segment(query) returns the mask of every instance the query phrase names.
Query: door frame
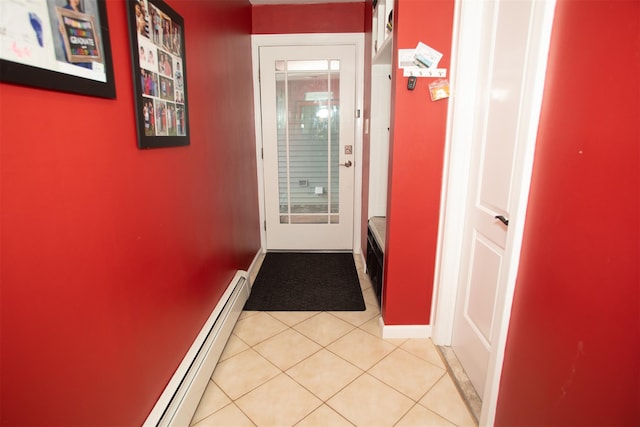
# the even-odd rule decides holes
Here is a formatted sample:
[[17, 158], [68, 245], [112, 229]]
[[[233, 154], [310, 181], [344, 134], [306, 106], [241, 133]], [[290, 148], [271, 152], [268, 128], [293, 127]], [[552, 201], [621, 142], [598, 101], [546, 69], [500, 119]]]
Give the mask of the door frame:
[[[463, 225], [465, 220], [471, 158], [469, 121], [476, 113], [475, 89], [477, 64], [488, 59], [478, 57], [483, 3], [456, 0], [453, 31], [451, 74], [453, 92], [449, 105], [441, 203], [434, 290], [431, 313], [432, 339], [435, 345], [451, 346], [463, 241]], [[496, 310], [501, 310], [501, 323], [496, 326], [495, 344], [491, 351], [479, 423], [481, 426], [494, 424], [500, 380], [522, 243], [536, 139], [544, 86], [555, 5], [555, 0], [534, 1], [532, 30], [529, 35], [530, 48], [527, 53], [526, 84], [528, 95], [524, 100], [520, 118], [519, 146], [517, 153], [521, 179], [516, 182], [518, 197], [512, 204], [515, 208], [510, 214], [506, 246], [511, 255], [502, 287], [506, 291], [497, 299]]]
[[355, 108], [361, 112], [360, 117], [355, 117], [354, 154], [354, 170], [353, 243], [353, 254], [360, 254], [361, 238], [360, 233], [362, 209], [363, 120], [364, 88], [364, 33], [312, 33], [310, 34], [281, 34], [251, 35], [254, 97], [254, 115], [255, 125], [257, 170], [259, 205], [261, 251], [266, 253], [266, 234], [264, 225], [266, 220], [265, 210], [264, 175], [264, 160], [262, 156], [262, 149], [263, 145], [259, 73], [259, 47], [278, 46], [333, 45], [354, 45], [356, 50], [356, 81]]

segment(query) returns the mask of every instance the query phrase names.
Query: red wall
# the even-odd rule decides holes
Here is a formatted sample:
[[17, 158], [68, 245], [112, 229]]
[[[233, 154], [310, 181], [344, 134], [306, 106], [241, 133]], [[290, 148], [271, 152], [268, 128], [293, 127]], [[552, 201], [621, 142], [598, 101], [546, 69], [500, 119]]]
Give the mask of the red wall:
[[253, 7], [253, 19], [252, 28], [253, 34], [283, 34], [306, 33], [348, 33], [365, 31], [364, 12], [366, 3], [361, 2], [345, 3], [310, 4], [294, 5], [257, 5]]
[[246, 269], [260, 247], [253, 113], [252, 79], [250, 45], [251, 11], [248, 0], [169, 2], [185, 19], [191, 134], [190, 147], [141, 151], [136, 148], [131, 69], [124, 0], [107, 2], [117, 94], [116, 101], [0, 84], [1, 212], [1, 373], [1, 425], [126, 426], [141, 425], [237, 269]]
[[[429, 324], [436, 255], [440, 199], [446, 130], [447, 100], [431, 102], [427, 85], [435, 79], [429, 78], [419, 78], [414, 92], [407, 89], [407, 79], [398, 68], [392, 82], [392, 104], [389, 184], [387, 215], [387, 237], [385, 250], [384, 291], [382, 311], [385, 325], [424, 325]], [[412, 49], [421, 41], [445, 54], [438, 67], [448, 69], [450, 65], [454, 0], [396, 0], [394, 10], [394, 67], [397, 68], [397, 49]]]
[[[496, 426], [640, 426], [640, 278], [639, 274], [640, 124], [640, 3], [636, 1], [598, 1], [582, 2], [558, 0], [553, 30], [548, 72], [537, 144], [523, 248], [507, 344], [496, 417]], [[594, 52], [604, 54], [600, 65], [594, 65]]]

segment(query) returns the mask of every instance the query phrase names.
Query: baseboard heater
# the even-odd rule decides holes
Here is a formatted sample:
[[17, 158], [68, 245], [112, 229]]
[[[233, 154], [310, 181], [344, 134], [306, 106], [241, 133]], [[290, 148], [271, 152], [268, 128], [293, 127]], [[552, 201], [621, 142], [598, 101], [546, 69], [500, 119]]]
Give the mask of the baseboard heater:
[[223, 350], [250, 292], [247, 271], [238, 271], [176, 371], [143, 425], [147, 427], [156, 426], [188, 426], [193, 416]]

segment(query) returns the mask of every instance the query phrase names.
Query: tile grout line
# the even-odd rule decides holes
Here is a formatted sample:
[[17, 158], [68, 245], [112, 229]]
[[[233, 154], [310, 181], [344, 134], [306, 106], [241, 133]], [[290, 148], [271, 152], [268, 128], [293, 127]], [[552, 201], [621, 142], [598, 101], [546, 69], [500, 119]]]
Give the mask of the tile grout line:
[[[354, 423], [335, 408], [328, 403], [332, 399], [366, 374], [375, 380], [408, 399], [413, 403], [392, 425], [396, 425], [416, 407], [428, 410], [444, 420], [457, 424], [419, 402], [446, 376], [450, 377], [456, 385], [457, 390], [466, 406], [470, 406], [468, 402], [439, 347], [433, 346], [442, 360], [444, 367], [436, 365], [432, 361], [402, 347], [409, 339], [403, 340], [398, 343], [385, 340], [364, 327], [369, 323], [380, 316], [380, 310], [376, 300], [374, 305], [377, 313], [367, 320], [362, 321], [355, 317], [356, 324], [331, 312], [325, 311], [317, 312], [301, 320], [293, 318], [291, 323], [283, 321], [269, 312], [251, 311], [243, 311], [241, 320], [249, 319], [255, 315], [263, 313], [279, 323], [283, 324], [286, 328], [251, 345], [232, 331], [233, 336], [246, 346], [246, 348], [226, 358], [225, 361], [245, 352], [251, 350], [276, 369], [278, 373], [260, 384], [245, 392], [236, 399], [232, 399], [213, 379], [213, 373], [209, 381], [217, 386], [230, 402], [202, 419], [198, 423], [215, 414], [232, 404], [255, 426], [255, 421], [236, 404], [238, 400], [283, 374], [322, 403], [293, 423], [295, 427], [324, 405], [350, 424]], [[319, 396], [286, 372], [306, 361], [324, 350], [360, 371], [357, 376], [342, 386], [325, 399]], [[397, 350], [439, 369], [444, 371], [419, 398], [415, 399], [373, 374], [372, 369], [394, 354]], [[360, 368], [359, 366], [328, 348], [328, 347], [357, 330], [392, 345], [392, 349], [366, 369]], [[302, 336], [319, 347], [314, 351], [283, 370], [259, 351], [256, 347], [288, 331], [292, 331]], [[347, 331], [332, 339], [326, 344], [322, 344], [295, 327], [322, 314], [326, 313], [335, 320], [346, 323], [349, 327]], [[365, 272], [362, 276], [358, 274], [362, 294], [373, 289]], [[365, 298], [365, 312], [372, 308]], [[475, 417], [475, 413], [469, 408], [471, 415]], [[360, 272], [356, 262], [356, 269]]]
[[[408, 351], [399, 347], [407, 340], [397, 345], [393, 344], [394, 348], [387, 354], [367, 369], [363, 369], [333, 351], [327, 347], [356, 330], [359, 330], [367, 334], [383, 341], [382, 339], [361, 328], [361, 326], [372, 320], [370, 319], [358, 326], [348, 322], [351, 327], [347, 332], [325, 345], [321, 344], [297, 330], [294, 327], [318, 315], [323, 312], [311, 316], [306, 319], [291, 325], [286, 324], [288, 328], [257, 343], [250, 347], [264, 359], [277, 368], [281, 373], [285, 375], [322, 402], [321, 405], [315, 408], [307, 414], [300, 420], [298, 420], [296, 424], [306, 418], [323, 405], [326, 405], [341, 417], [345, 419], [351, 423], [351, 421], [327, 402], [366, 374], [382, 384], [387, 386], [396, 392], [409, 399], [413, 404], [396, 422], [400, 421], [410, 409], [419, 404], [419, 400], [442, 378], [442, 374], [438, 379], [417, 401], [392, 385], [387, 383], [369, 371], [396, 351], [400, 350], [405, 353], [437, 368], [442, 369], [442, 368], [420, 358]], [[337, 390], [325, 399], [316, 394], [290, 375], [287, 371], [292, 368], [302, 363], [321, 351], [325, 350], [361, 371], [356, 377]], [[320, 348], [291, 366], [284, 370], [275, 365], [254, 347], [285, 332], [287, 330], [292, 330], [317, 344], [321, 346]], [[280, 374], [274, 377], [246, 392], [243, 396], [262, 386], [275, 378]], [[345, 321], [342, 319], [327, 312], [326, 313], [341, 321]], [[284, 323], [276, 317], [269, 315], [274, 319]]]
[[[276, 366], [280, 373], [284, 374], [321, 401], [322, 405], [326, 405], [342, 417], [346, 417], [328, 403], [329, 400], [334, 397], [364, 375], [366, 374], [400, 394], [411, 400], [413, 404], [396, 422], [399, 422], [411, 409], [417, 405], [426, 409], [430, 409], [419, 403], [435, 386], [447, 373], [446, 369], [436, 365], [427, 360], [421, 358], [409, 351], [400, 347], [408, 340], [405, 340], [397, 345], [393, 344], [394, 348], [371, 366], [367, 369], [363, 369], [333, 351], [327, 347], [356, 330], [360, 330], [375, 338], [380, 339], [384, 342], [387, 342], [360, 327], [368, 322], [365, 322], [359, 326], [351, 325], [352, 329], [325, 345], [321, 344], [297, 330], [293, 327], [317, 315], [317, 314], [292, 325], [287, 324], [288, 328], [321, 346], [320, 348], [291, 366], [284, 370]], [[292, 368], [302, 363], [321, 351], [325, 350], [349, 364], [362, 372], [356, 377], [325, 399], [316, 394], [290, 375], [287, 371]], [[381, 362], [392, 355], [395, 351], [400, 351], [438, 369], [442, 369], [442, 373], [430, 387], [417, 399], [415, 399], [377, 376], [370, 371]], [[264, 342], [286, 331], [286, 329], [250, 347], [273, 365], [273, 363], [260, 353], [255, 347]], [[305, 418], [319, 408], [319, 406], [305, 416]], [[264, 383], [256, 387], [257, 388], [265, 384], [273, 379], [272, 378]], [[445, 419], [442, 415], [435, 413], [442, 418]], [[271, 316], [278, 321], [277, 317]], [[245, 394], [251, 393], [254, 389]], [[343, 320], [335, 316], [339, 320]]]
[[[326, 347], [359, 328], [350, 323], [348, 324], [353, 327], [344, 334], [336, 338], [325, 345], [321, 344], [297, 330], [293, 327], [319, 315], [324, 312], [319, 312], [307, 318], [291, 325], [286, 324], [288, 328], [264, 340], [257, 343], [245, 350], [252, 349], [280, 371], [280, 374], [268, 380], [251, 390], [246, 392], [243, 396], [266, 384], [274, 378], [281, 374], [285, 375], [320, 401], [320, 405], [316, 407], [299, 420], [297, 420], [293, 426], [297, 425], [321, 407], [325, 405], [352, 425], [353, 423], [335, 408], [327, 402], [367, 372], [363, 370], [349, 361], [336, 354]], [[321, 351], [325, 350], [349, 364], [362, 372], [352, 380], [336, 391], [326, 399], [322, 398], [290, 375], [286, 372], [294, 367], [299, 365]], [[254, 347], [286, 331], [287, 330], [293, 330], [321, 347], [293, 365], [284, 370], [275, 365], [258, 351]], [[235, 404], [252, 423], [254, 421]], [[272, 318], [283, 323], [282, 321], [266, 312], [264, 312]], [[345, 321], [335, 316], [332, 316], [339, 320]], [[231, 399], [231, 403], [235, 403], [236, 400]], [[330, 315], [332, 313], [325, 312]]]

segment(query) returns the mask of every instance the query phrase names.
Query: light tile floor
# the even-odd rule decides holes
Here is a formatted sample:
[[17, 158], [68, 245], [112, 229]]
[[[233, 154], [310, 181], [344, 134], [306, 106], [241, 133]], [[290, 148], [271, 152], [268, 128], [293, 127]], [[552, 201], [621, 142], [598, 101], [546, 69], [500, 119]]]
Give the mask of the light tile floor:
[[359, 312], [264, 312], [246, 311], [242, 313], [227, 344], [192, 420], [192, 426], [265, 426], [272, 427], [299, 426], [410, 426], [475, 427], [475, 423], [457, 390], [435, 346], [427, 339], [382, 340], [379, 326], [379, 309], [371, 284], [358, 254], [355, 258], [367, 311]]

